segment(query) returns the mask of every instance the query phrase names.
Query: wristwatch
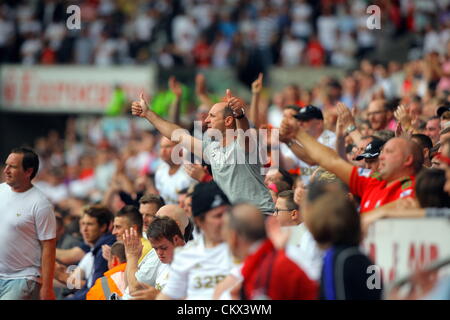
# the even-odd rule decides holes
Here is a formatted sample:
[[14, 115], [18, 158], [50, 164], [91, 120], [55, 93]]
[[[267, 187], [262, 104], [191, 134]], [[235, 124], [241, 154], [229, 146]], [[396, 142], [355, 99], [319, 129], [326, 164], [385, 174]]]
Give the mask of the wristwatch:
[[345, 131], [348, 135], [349, 134], [357, 129], [355, 125], [353, 124], [349, 126], [348, 126]]
[[236, 119], [241, 119], [245, 117], [245, 112], [244, 108], [241, 108], [242, 115], [241, 113], [241, 115], [237, 115], [237, 113], [233, 111], [233, 117]]

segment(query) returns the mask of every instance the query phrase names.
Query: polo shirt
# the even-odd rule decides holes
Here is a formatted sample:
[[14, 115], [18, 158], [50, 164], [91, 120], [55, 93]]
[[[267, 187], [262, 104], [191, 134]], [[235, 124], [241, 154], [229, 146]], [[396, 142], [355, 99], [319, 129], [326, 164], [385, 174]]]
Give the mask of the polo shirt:
[[351, 193], [361, 198], [360, 213], [364, 213], [372, 210], [391, 202], [402, 198], [415, 197], [414, 189], [415, 185], [415, 176], [406, 176], [399, 179], [387, 187], [387, 181], [381, 179], [378, 173], [372, 173], [364, 168], [359, 168], [355, 166], [352, 171], [349, 185]]

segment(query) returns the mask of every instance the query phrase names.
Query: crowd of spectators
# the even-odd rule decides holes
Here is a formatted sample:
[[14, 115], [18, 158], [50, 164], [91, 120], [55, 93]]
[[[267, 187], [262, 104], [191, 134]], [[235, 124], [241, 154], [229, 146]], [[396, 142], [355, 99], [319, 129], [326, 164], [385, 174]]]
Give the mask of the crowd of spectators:
[[[348, 68], [355, 67], [360, 59], [368, 56], [384, 43], [397, 41], [400, 36], [407, 34], [413, 35], [409, 42], [409, 55], [415, 57], [433, 51], [445, 53], [445, 44], [449, 38], [449, 1], [405, 1], [382, 0], [369, 2], [362, 0], [349, 1], [265, 0], [250, 1], [246, 0], [157, 0], [153, 1], [89, 0], [66, 1], [48, 0], [22, 1], [4, 1], [0, 8], [0, 63], [41, 64], [93, 64], [99, 66], [156, 63], [165, 68], [176, 66], [212, 67], [219, 68], [227, 67], [246, 68], [253, 64], [261, 65], [263, 71], [272, 65], [290, 67], [302, 64], [315, 66], [330, 65]], [[75, 11], [65, 11], [71, 5], [78, 5], [81, 15], [81, 28], [71, 30], [67, 26], [68, 17]], [[380, 31], [368, 29], [368, 20], [373, 12], [366, 9], [372, 4], [378, 5], [380, 9]]]
[[[33, 183], [52, 201], [58, 220], [58, 249], [76, 251], [56, 251], [56, 258], [61, 265], [79, 263], [77, 269], [86, 273], [82, 294], [61, 290], [60, 297], [84, 298], [91, 286], [96, 288], [89, 296], [109, 298], [97, 278], [110, 282], [117, 272], [114, 291], [128, 299], [180, 298], [327, 299], [382, 299], [381, 287], [371, 291], [366, 286], [366, 269], [373, 261], [359, 247], [370, 225], [381, 218], [448, 216], [450, 203], [450, 50], [448, 14], [422, 2], [380, 1], [381, 7], [389, 9], [393, 37], [406, 30], [423, 32], [424, 38], [405, 64], [394, 61], [384, 64], [364, 57], [377, 45], [358, 25], [358, 15], [366, 17], [364, 2], [336, 1], [280, 1], [135, 1], [79, 1], [82, 12], [90, 23], [78, 33], [68, 32], [50, 17], [63, 7], [50, 1], [36, 2], [36, 13], [22, 2], [7, 2], [2, 8], [1, 23], [11, 30], [2, 48], [2, 58], [14, 59], [13, 50], [27, 53], [20, 61], [24, 63], [92, 63], [103, 65], [118, 63], [142, 63], [154, 59], [163, 65], [226, 66], [240, 55], [228, 54], [239, 46], [248, 54], [253, 48], [263, 63], [299, 64], [294, 53], [315, 45], [324, 53], [320, 63], [353, 67], [342, 79], [325, 77], [310, 89], [293, 84], [277, 92], [264, 87], [262, 73], [251, 85], [252, 98], [248, 103], [228, 92], [209, 92], [204, 77], [197, 76], [195, 91], [200, 104], [195, 112], [180, 116], [181, 83], [171, 77], [169, 87], [176, 98], [166, 120], [154, 113], [144, 97], [128, 97], [132, 106], [119, 116], [80, 116], [68, 118], [64, 134], [51, 130], [46, 137], [37, 137], [32, 146], [40, 158], [40, 169]], [[244, 140], [202, 142], [212, 163], [179, 164], [173, 156], [190, 158], [170, 137], [177, 128], [185, 128], [178, 141], [185, 147], [194, 144], [211, 129], [265, 129], [270, 134], [264, 142], [269, 158], [257, 163], [222, 165], [220, 158], [241, 149], [253, 154]], [[96, 218], [101, 229], [96, 238], [88, 240], [87, 223]], [[64, 268], [58, 264], [55, 285], [61, 287], [68, 278]], [[444, 291], [427, 291], [409, 298], [435, 297], [448, 299]], [[201, 121], [201, 133], [193, 131], [193, 120]], [[222, 102], [213, 103], [213, 94], [225, 97]], [[439, 283], [448, 293], [448, 279]], [[429, 27], [438, 20], [440, 31]], [[347, 280], [341, 284], [335, 270]], [[433, 3], [447, 9], [446, 1]], [[350, 42], [336, 41], [339, 34]], [[153, 249], [144, 254], [142, 247], [149, 249], [149, 241]], [[96, 270], [90, 271], [88, 256]], [[114, 236], [123, 246], [113, 245]], [[401, 298], [397, 292], [386, 298]], [[266, 169], [262, 178], [258, 165]], [[335, 48], [337, 44], [346, 46], [343, 50]], [[194, 149], [191, 159], [198, 155]]]

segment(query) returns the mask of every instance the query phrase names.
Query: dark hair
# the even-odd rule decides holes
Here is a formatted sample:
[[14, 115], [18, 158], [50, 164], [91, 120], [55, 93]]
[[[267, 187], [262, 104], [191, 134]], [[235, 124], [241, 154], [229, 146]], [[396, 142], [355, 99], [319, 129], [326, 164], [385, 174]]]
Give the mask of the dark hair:
[[287, 209], [294, 210], [295, 210], [299, 207], [298, 206], [294, 201], [294, 191], [292, 190], [285, 190], [287, 191], [283, 191], [278, 194], [278, 198], [281, 198], [286, 200]]
[[152, 194], [148, 193], [150, 194], [145, 194], [139, 199], [139, 203], [142, 204], [148, 204], [152, 203], [157, 205], [158, 207], [158, 211], [163, 205], [164, 207], [165, 203], [164, 199], [160, 196], [156, 194]]
[[353, 202], [346, 197], [344, 193], [340, 192], [328, 192], [316, 200], [306, 218], [308, 228], [316, 241], [320, 244], [344, 245], [358, 246], [362, 238], [360, 221], [360, 217]]
[[282, 176], [282, 180], [288, 183], [290, 189], [292, 189], [292, 188], [294, 181], [290, 173], [284, 169], [280, 167], [278, 170]]
[[100, 205], [93, 205], [84, 209], [84, 214], [85, 214], [96, 219], [100, 227], [104, 225], [109, 226], [113, 220], [114, 217], [112, 213], [107, 207]]
[[419, 173], [421, 171], [423, 167], [424, 159], [423, 150], [419, 144], [413, 140], [409, 140], [405, 138], [410, 144], [410, 149], [411, 153], [413, 156], [413, 162], [412, 166], [415, 174]]
[[114, 256], [118, 257], [121, 264], [127, 262], [126, 258], [125, 249], [124, 243], [120, 241], [116, 241], [111, 247], [111, 257]]
[[411, 137], [411, 138], [416, 140], [416, 141], [422, 149], [428, 149], [430, 150], [433, 146], [432, 140], [431, 140], [429, 136], [422, 134], [413, 134]]
[[116, 217], [126, 217], [132, 226], [135, 225], [137, 226], [137, 230], [138, 234], [142, 234], [143, 224], [143, 219], [142, 215], [139, 211], [138, 208], [132, 205], [126, 205], [121, 209], [117, 212]]
[[185, 229], [184, 232], [184, 238], [185, 242], [187, 242], [191, 240], [193, 240], [193, 233], [195, 225], [193, 221], [190, 219], [188, 219], [188, 224]]
[[177, 223], [172, 219], [166, 216], [162, 217], [157, 217], [152, 221], [147, 230], [147, 239], [158, 239], [165, 238], [173, 243], [173, 238], [177, 235], [182, 239], [184, 239], [179, 227]]
[[21, 154], [23, 155], [22, 163], [22, 167], [25, 171], [30, 168], [34, 169], [30, 177], [30, 181], [35, 177], [38, 171], [39, 167], [39, 158], [38, 156], [32, 149], [24, 147], [20, 147], [12, 149], [10, 153]]
[[446, 207], [446, 208], [450, 207], [450, 197], [447, 192], [444, 191], [444, 186], [446, 182], [445, 174], [445, 170], [434, 168], [429, 169], [424, 169], [417, 175], [415, 187], [416, 196], [422, 208], [433, 207], [442, 208]]

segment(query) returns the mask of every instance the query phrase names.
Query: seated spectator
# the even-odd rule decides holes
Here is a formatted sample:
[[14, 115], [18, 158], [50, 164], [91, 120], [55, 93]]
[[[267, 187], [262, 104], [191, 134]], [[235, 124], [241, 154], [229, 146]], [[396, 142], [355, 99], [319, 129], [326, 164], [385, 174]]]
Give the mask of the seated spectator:
[[180, 250], [175, 253], [174, 260], [170, 267], [170, 276], [168, 282], [162, 291], [156, 299], [211, 299], [213, 295], [215, 286], [228, 275], [233, 267], [233, 260], [224, 241], [221, 233], [222, 221], [224, 213], [229, 204], [228, 198], [214, 181], [207, 183], [200, 183], [195, 186], [192, 198], [192, 210], [195, 222], [202, 232], [203, 236], [190, 242]]
[[[142, 288], [130, 292], [135, 300], [153, 300], [165, 286], [169, 277], [169, 266], [172, 262], [174, 257], [175, 248], [183, 246], [185, 244], [183, 235], [176, 221], [166, 216], [162, 217], [156, 217], [150, 225], [147, 234], [149, 239], [160, 262], [157, 267], [154, 280], [151, 284], [147, 283], [138, 285]], [[130, 230], [130, 241], [136, 235], [134, 231]]]
[[[125, 300], [132, 299], [135, 291], [150, 287], [154, 288], [156, 285], [155, 281], [159, 273], [165, 270], [165, 266], [160, 265], [164, 263], [159, 259], [156, 251], [152, 249], [144, 258], [140, 263], [137, 262], [142, 250], [142, 245], [137, 242], [135, 238], [134, 233], [126, 231], [125, 235], [128, 237], [125, 241], [126, 254], [128, 263], [126, 271], [127, 277], [127, 288], [124, 297]], [[188, 219], [185, 211], [176, 205], [171, 204], [161, 207], [153, 220], [157, 218], [168, 217], [175, 221], [179, 228], [184, 240], [187, 235]]]
[[67, 268], [61, 265], [57, 265], [55, 269], [55, 279], [66, 284], [72, 283], [79, 284], [78, 290], [71, 296], [66, 299], [73, 300], [84, 300], [88, 291], [99, 277], [102, 277], [107, 270], [107, 261], [103, 258], [102, 247], [105, 244], [111, 245], [116, 241], [115, 236], [110, 233], [109, 229], [113, 219], [112, 213], [105, 207], [95, 205], [85, 209], [81, 222], [81, 231], [86, 242], [93, 245], [90, 252], [86, 254], [80, 262], [78, 266], [71, 274], [67, 272]]
[[[125, 230], [129, 230], [130, 228], [134, 228], [138, 234], [142, 235], [143, 221], [142, 216], [138, 209], [132, 205], [127, 205], [122, 208], [116, 215], [114, 219], [113, 226], [112, 234], [116, 237], [117, 241], [123, 241], [123, 237]], [[141, 235], [140, 241], [141, 240], [143, 246], [142, 253], [138, 262], [139, 264], [151, 249], [151, 245], [149, 241]], [[105, 259], [109, 259], [110, 246], [104, 245], [102, 248]]]
[[144, 194], [139, 200], [139, 212], [141, 213], [143, 220], [143, 227], [142, 229], [143, 237], [146, 237], [147, 230], [149, 225], [154, 218], [157, 212], [161, 207], [165, 205], [165, 201], [161, 196], [154, 194]]
[[115, 292], [120, 298], [123, 294], [125, 289], [125, 273], [126, 263], [125, 248], [122, 242], [116, 241], [111, 247], [110, 256], [108, 260], [108, 271], [104, 273], [104, 276], [98, 279], [86, 295], [86, 300], [111, 300], [111, 295]]

